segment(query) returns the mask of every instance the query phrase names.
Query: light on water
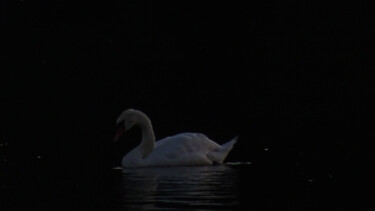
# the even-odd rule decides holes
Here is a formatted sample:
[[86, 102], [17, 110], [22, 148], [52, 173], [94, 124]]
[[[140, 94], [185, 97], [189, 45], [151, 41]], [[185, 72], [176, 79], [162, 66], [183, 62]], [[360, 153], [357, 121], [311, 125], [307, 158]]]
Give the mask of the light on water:
[[122, 169], [123, 177], [123, 191], [124, 207], [128, 209], [156, 210], [163, 209], [185, 209], [187, 208], [197, 210], [202, 209], [202, 210], [230, 208], [234, 208], [239, 205], [238, 183], [238, 173], [235, 168], [225, 165], [220, 165], [216, 166], [192, 167], [158, 167], [148, 168]]
[[118, 170], [122, 170], [122, 167], [114, 167], [111, 169]]
[[226, 165], [234, 166], [243, 165], [250, 165], [253, 163], [249, 162], [227, 162]]

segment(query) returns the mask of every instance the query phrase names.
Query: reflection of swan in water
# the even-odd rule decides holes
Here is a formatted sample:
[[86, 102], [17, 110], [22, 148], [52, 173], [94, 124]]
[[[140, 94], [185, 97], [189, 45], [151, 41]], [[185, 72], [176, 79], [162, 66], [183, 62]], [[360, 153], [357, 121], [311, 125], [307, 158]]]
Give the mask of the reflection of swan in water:
[[122, 162], [122, 167], [165, 166], [184, 166], [211, 165], [214, 163], [222, 163], [238, 139], [236, 138], [223, 145], [219, 145], [202, 134], [196, 133], [183, 133], [173, 136], [165, 138], [156, 142], [151, 122], [149, 118], [145, 114], [140, 111], [132, 109], [127, 109], [121, 114], [117, 120], [117, 124], [120, 126], [115, 137], [115, 141], [118, 140], [122, 133], [135, 125], [139, 125], [142, 131], [142, 140], [140, 144], [123, 157]]
[[127, 168], [123, 169], [123, 173], [125, 206], [128, 208], [137, 208], [153, 210], [160, 208], [171, 208], [182, 207], [190, 208], [213, 207], [217, 206], [224, 207], [234, 207], [238, 205], [237, 182], [237, 169], [226, 165], [220, 165], [216, 166], [186, 167], [173, 167]]

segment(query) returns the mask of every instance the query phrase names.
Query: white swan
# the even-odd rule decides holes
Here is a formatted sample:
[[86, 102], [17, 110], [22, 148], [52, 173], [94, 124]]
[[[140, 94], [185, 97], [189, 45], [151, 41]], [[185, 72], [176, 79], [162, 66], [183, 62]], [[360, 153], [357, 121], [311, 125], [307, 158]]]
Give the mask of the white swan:
[[132, 109], [127, 109], [119, 116], [116, 122], [119, 128], [115, 137], [114, 141], [118, 140], [123, 132], [135, 125], [141, 126], [142, 134], [142, 139], [140, 144], [124, 156], [122, 160], [122, 167], [136, 167], [159, 166], [186, 166], [207, 165], [211, 165], [215, 163], [222, 163], [233, 146], [237, 142], [237, 137], [222, 145], [220, 145], [211, 140], [204, 135], [199, 133], [183, 133], [173, 136], [167, 137], [159, 141], [155, 142], [155, 138], [152, 125], [150, 120], [143, 112]]

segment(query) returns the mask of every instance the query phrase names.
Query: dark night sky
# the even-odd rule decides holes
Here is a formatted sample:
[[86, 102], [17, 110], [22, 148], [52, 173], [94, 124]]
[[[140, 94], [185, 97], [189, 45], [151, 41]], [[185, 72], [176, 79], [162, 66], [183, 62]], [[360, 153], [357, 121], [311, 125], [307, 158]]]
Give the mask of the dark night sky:
[[[374, 55], [367, 42], [375, 36], [367, 25], [370, 18], [370, 9], [361, 3], [316, 5], [308, 3], [288, 4], [272, 2], [235, 3], [203, 2], [167, 3], [139, 1], [113, 1], [85, 4], [67, 3], [63, 1], [24, 1], [2, 1], [1, 28], [1, 118], [0, 142], [9, 144], [6, 149], [0, 149], [1, 159], [7, 158], [7, 164], [0, 164], [15, 173], [42, 168], [62, 170], [74, 176], [78, 172], [100, 175], [108, 168], [118, 165], [125, 151], [129, 149], [130, 139], [139, 139], [139, 130], [133, 129], [122, 142], [115, 145], [112, 141], [115, 129], [114, 121], [124, 109], [131, 107], [142, 110], [152, 119], [157, 138], [185, 131], [202, 132], [221, 144], [239, 134], [240, 140], [228, 159], [234, 161], [249, 161], [276, 168], [282, 163], [292, 166], [297, 162], [304, 162], [311, 171], [334, 172], [348, 163], [353, 164], [352, 158], [365, 144], [370, 137], [367, 114], [370, 82], [369, 63]], [[270, 148], [267, 155], [263, 148]], [[38, 160], [34, 158], [39, 155], [43, 158]]]

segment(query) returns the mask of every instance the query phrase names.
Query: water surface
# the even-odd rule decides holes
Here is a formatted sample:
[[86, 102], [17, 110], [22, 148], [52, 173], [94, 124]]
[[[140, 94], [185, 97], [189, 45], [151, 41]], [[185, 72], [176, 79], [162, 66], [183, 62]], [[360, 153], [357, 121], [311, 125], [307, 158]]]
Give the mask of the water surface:
[[348, 201], [344, 194], [339, 194], [334, 178], [329, 174], [320, 174], [312, 175], [304, 173], [304, 169], [293, 168], [285, 164], [278, 167], [269, 168], [258, 163], [227, 163], [222, 165], [198, 167], [163, 167], [126, 169], [118, 168], [93, 171], [91, 168], [87, 170], [54, 171], [44, 168], [36, 168], [32, 171], [25, 171], [18, 178], [16, 174], [6, 175], [4, 170], [0, 177], [0, 209], [4, 207], [9, 208], [3, 210], [25, 210], [29, 209], [38, 210], [239, 210], [243, 208], [247, 210], [315, 210], [328, 210], [329, 203], [335, 210], [342, 206], [342, 202]]
[[122, 169], [123, 203], [123, 208], [134, 209], [153, 210], [174, 209], [183, 209], [206, 210], [210, 209], [235, 208], [240, 204], [239, 200], [238, 181], [238, 173], [237, 169], [229, 165], [219, 165], [215, 166], [193, 167], [156, 167], [150, 168]]

